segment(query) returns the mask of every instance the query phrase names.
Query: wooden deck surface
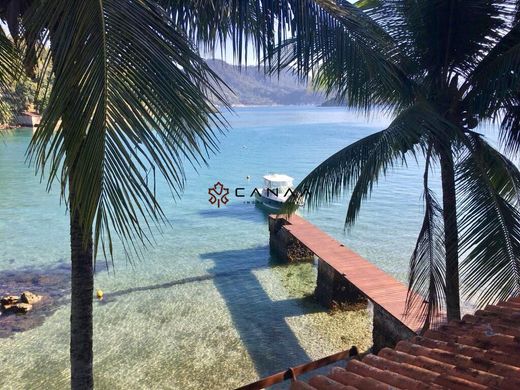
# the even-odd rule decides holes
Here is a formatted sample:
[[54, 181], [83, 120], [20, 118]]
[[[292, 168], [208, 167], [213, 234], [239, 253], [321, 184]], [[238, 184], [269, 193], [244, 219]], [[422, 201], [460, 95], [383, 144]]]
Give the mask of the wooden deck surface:
[[306, 220], [296, 215], [292, 215], [288, 220], [289, 224], [282, 226], [288, 231], [315, 255], [335, 269], [360, 290], [369, 300], [378, 305], [415, 332], [421, 328], [421, 324], [416, 313], [410, 313], [404, 317], [404, 310], [407, 293], [407, 286], [348, 248]]

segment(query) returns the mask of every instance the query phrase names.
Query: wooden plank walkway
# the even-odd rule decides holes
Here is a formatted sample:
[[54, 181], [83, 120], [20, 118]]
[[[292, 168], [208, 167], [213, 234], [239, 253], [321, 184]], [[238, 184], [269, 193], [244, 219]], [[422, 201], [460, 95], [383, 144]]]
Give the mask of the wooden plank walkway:
[[344, 276], [350, 283], [356, 286], [367, 299], [378, 305], [413, 331], [417, 332], [422, 326], [417, 314], [412, 312], [404, 317], [404, 311], [407, 294], [407, 286], [348, 248], [306, 220], [296, 215], [279, 217], [274, 215], [270, 218], [282, 218], [288, 221], [282, 228], [286, 230], [318, 257]]

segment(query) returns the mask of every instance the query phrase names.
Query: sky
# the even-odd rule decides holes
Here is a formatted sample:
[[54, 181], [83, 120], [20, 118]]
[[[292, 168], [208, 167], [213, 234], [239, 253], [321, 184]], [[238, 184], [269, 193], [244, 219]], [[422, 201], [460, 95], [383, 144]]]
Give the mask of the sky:
[[[234, 58], [231, 44], [229, 41], [226, 43], [227, 49], [222, 50], [220, 44], [216, 49], [214, 53], [206, 52], [202, 52], [202, 56], [207, 59], [213, 58], [217, 59], [221, 59], [230, 64], [236, 64], [237, 60]], [[257, 64], [257, 59], [256, 52], [252, 44], [249, 42], [247, 49], [247, 58], [244, 54], [242, 63], [246, 63], [249, 65], [253, 65]]]

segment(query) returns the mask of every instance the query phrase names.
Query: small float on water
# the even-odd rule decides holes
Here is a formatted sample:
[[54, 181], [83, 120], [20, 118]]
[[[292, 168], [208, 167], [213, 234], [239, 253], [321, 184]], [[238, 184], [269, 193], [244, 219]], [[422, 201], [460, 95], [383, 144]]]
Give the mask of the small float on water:
[[[263, 176], [264, 182], [264, 186], [261, 188], [256, 188], [255, 195], [255, 200], [264, 206], [274, 210], [280, 210], [284, 204], [295, 191], [293, 184], [294, 179], [288, 175], [272, 173]], [[303, 197], [299, 197], [296, 202], [297, 206], [303, 206]]]

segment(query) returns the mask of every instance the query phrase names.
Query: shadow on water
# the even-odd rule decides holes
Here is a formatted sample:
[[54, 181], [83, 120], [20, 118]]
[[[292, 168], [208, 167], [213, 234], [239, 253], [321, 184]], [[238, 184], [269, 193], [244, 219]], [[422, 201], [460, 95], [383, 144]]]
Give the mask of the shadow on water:
[[242, 270], [238, 269], [233, 271], [226, 272], [222, 272], [218, 274], [212, 274], [189, 277], [168, 282], [157, 284], [130, 288], [113, 292], [106, 294], [104, 300], [100, 303], [111, 303], [113, 299], [122, 296], [137, 292], [143, 292], [160, 289], [165, 289], [177, 286], [182, 285], [204, 281], [211, 280], [220, 277], [240, 277], [241, 274], [250, 272], [250, 270]]
[[215, 207], [204, 209], [198, 212], [199, 215], [205, 218], [230, 218], [240, 220], [259, 222], [267, 223], [269, 213], [270, 215], [274, 211], [263, 207], [262, 207], [252, 201], [246, 201], [252, 203], [231, 203], [219, 208]]
[[[303, 311], [308, 312], [321, 310], [318, 306], [308, 305], [304, 298], [273, 300], [256, 277], [253, 271], [276, 267], [277, 263], [269, 257], [269, 248], [265, 246], [241, 250], [233, 250], [207, 253], [201, 256], [202, 260], [211, 261], [214, 265], [206, 275], [195, 276], [163, 283], [115, 291], [105, 295], [106, 299], [99, 304], [108, 304], [115, 301], [119, 297], [136, 292], [170, 288], [185, 284], [211, 280], [225, 301], [231, 315], [234, 325], [252, 360], [259, 376], [263, 376], [309, 360], [308, 356], [286, 321], [288, 317], [301, 315]], [[41, 305], [24, 316], [3, 316], [0, 320], [0, 338], [38, 326], [59, 307], [68, 303], [68, 295], [70, 291], [70, 265], [64, 261], [47, 268], [37, 270], [23, 269], [0, 272], [0, 294], [18, 293], [24, 290], [30, 290], [45, 297]], [[101, 261], [97, 271], [104, 271]]]
[[259, 375], [265, 376], [286, 368], [309, 360], [308, 356], [286, 321], [286, 318], [302, 314], [303, 299], [272, 300], [253, 273], [255, 268], [254, 263], [260, 259], [265, 263], [269, 257], [268, 246], [243, 250], [235, 250], [207, 253], [201, 256], [203, 260], [210, 260], [214, 262], [214, 267], [210, 272], [217, 274], [233, 268], [238, 264], [243, 264], [245, 260], [249, 260], [253, 265], [248, 272], [241, 273], [239, 280], [235, 277], [214, 279], [214, 284], [225, 301], [232, 317], [235, 327], [239, 333], [241, 340], [245, 345]]

